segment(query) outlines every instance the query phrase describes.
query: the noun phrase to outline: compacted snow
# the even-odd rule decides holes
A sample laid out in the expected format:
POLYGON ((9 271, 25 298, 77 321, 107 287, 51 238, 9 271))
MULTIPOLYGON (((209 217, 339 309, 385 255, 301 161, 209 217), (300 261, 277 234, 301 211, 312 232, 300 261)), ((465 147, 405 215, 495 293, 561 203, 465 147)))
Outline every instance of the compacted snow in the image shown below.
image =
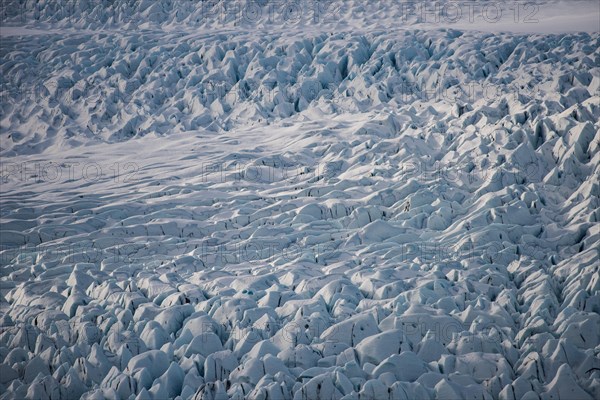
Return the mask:
MULTIPOLYGON (((442 13, 439 22, 393 1, 305 2, 276 5, 271 2, 111 1, 9 2, 2 2, 1 90, 0 381, 0 399, 364 399, 600 399, 600 122, 600 37, 596 2, 514 3, 494 22, 492 2, 466 3, 477 10, 454 21, 442 13)), ((410 3, 415 7, 442 7, 448 3, 410 3)))

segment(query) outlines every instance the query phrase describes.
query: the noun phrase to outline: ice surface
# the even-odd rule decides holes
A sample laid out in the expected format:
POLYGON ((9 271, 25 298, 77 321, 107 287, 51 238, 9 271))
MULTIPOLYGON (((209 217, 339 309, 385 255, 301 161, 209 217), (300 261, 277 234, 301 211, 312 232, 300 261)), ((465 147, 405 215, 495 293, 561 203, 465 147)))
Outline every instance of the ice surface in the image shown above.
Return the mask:
MULTIPOLYGON (((489 21, 494 2, 475 2, 476 20, 432 21, 391 1, 295 2, 286 11, 262 0, 237 2, 240 15, 220 2, 115 1, 104 5, 97 2, 2 2, 0 155, 2 176, 0 258, 0 399, 363 399, 600 399, 600 207, 600 43, 597 2, 544 2, 517 15, 506 12, 499 21, 489 21), (523 23, 532 10, 538 23, 523 23)), ((420 2, 430 10, 446 3, 420 2)))

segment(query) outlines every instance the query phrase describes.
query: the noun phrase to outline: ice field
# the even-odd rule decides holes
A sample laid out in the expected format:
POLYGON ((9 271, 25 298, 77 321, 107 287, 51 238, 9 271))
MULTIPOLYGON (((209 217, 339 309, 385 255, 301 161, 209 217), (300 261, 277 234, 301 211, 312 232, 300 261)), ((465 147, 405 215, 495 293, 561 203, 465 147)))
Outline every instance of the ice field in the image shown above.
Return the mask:
POLYGON ((592 1, 512 2, 291 1, 3 0, 0 21, 0 399, 201 399, 205 400, 594 399, 600 399, 600 4, 592 1))

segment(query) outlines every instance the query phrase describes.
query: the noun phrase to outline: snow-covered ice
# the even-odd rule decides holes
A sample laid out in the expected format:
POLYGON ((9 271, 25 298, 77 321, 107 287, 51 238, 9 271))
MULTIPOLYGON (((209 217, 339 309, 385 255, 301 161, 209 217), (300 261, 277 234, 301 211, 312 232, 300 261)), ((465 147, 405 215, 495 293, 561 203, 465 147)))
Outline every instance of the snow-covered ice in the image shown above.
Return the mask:
POLYGON ((0 399, 396 399, 600 399, 600 63, 599 4, 591 1, 524 3, 467 2, 325 1, 274 3, 266 0, 240 1, 6 1, 2 1, 1 62, 0 399))

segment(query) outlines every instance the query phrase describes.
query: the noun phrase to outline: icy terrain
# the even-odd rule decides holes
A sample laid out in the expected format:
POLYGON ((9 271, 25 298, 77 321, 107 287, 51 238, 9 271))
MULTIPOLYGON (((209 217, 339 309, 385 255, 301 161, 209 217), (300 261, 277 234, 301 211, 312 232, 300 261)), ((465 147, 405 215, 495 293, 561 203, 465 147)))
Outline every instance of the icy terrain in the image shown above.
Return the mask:
POLYGON ((449 9, 466 3, 413 3, 410 9, 393 0, 300 3, 189 1, 3 1, 1 61, 0 399, 325 399, 600 399, 600 40, 597 2, 470 3, 458 19, 449 9), (420 14, 439 6, 440 15, 420 14))

